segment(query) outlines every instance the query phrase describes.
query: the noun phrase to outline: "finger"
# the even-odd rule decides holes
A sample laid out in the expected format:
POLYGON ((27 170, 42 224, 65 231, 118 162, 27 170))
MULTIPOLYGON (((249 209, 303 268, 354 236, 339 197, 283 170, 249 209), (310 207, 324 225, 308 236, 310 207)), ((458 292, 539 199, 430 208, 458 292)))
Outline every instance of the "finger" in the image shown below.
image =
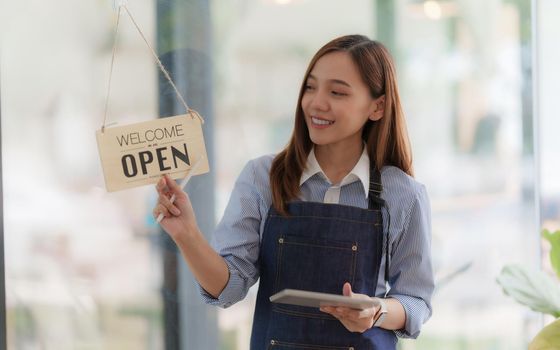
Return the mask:
POLYGON ((330 315, 336 318, 337 319, 341 320, 341 317, 337 312, 335 308, 326 306, 322 306, 324 307, 320 307, 320 311, 321 311, 330 315))
POLYGON ((187 194, 184 191, 179 184, 168 175, 167 174, 163 176, 170 194, 172 195, 174 194, 176 198, 176 202, 178 203, 178 207, 182 210, 186 209, 185 208, 181 208, 184 204, 189 202, 187 194))
POLYGON ((342 321, 346 319, 346 315, 345 311, 340 308, 336 307, 332 307, 329 313, 336 318, 342 321))
POLYGON ((160 204, 159 204, 154 208, 153 213, 154 217, 156 218, 160 215, 158 214, 163 214, 164 217, 169 217, 170 215, 168 210, 167 209, 167 208, 160 204))
POLYGON ((355 321, 344 317, 338 313, 337 308, 333 307, 328 307, 324 306, 319 309, 322 311, 329 314, 341 322, 342 325, 347 329, 352 332, 362 332, 370 328, 364 326, 362 322, 355 321))
POLYGON ((343 294, 344 296, 348 296, 352 297, 354 293, 353 294, 352 289, 350 283, 346 282, 343 286, 343 294))
POLYGON ((333 317, 340 321, 340 316, 335 313, 336 312, 328 311, 322 311, 325 313, 332 316, 333 317))
POLYGON ((169 209, 167 210, 176 216, 177 216, 181 214, 181 212, 178 207, 173 204, 169 198, 165 195, 160 195, 158 199, 158 203, 162 205, 166 208, 169 209))
POLYGON ((168 209, 171 212, 175 215, 180 215, 181 212, 178 207, 173 204, 169 198, 173 195, 169 191, 165 177, 166 176, 162 176, 156 184, 156 188, 159 195, 158 202, 168 209))
POLYGON ((368 309, 361 310, 357 312, 356 317, 358 319, 370 318, 374 316, 376 313, 376 312, 375 308, 366 308, 368 309))
POLYGON ((164 177, 166 183, 168 187, 171 192, 176 194, 177 195, 183 192, 182 188, 177 184, 175 180, 171 179, 171 177, 167 174, 165 174, 164 177))
POLYGON ((156 189, 159 195, 162 196, 166 196, 170 197, 171 195, 164 176, 162 176, 158 182, 156 184, 156 189))
POLYGON ((340 316, 344 318, 347 318, 348 313, 352 310, 346 307, 336 307, 335 310, 336 313, 340 316))
POLYGON ((354 321, 358 321, 362 320, 366 318, 372 318, 375 313, 375 308, 368 308, 361 310, 359 310, 346 308, 343 310, 341 310, 341 314, 347 319, 354 321))

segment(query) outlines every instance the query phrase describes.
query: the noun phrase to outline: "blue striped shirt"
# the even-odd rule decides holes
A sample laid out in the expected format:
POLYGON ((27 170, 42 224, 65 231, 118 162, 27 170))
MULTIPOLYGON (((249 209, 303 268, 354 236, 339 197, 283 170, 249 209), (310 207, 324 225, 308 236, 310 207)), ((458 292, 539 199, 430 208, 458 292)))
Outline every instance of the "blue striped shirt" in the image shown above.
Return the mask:
MULTIPOLYGON (((383 187, 382 198, 386 201, 391 217, 389 237, 390 253, 389 290, 387 296, 397 299, 403 306, 406 313, 405 328, 395 332, 400 337, 415 338, 419 335, 422 324, 431 316, 431 298, 434 288, 434 284, 431 260, 431 228, 430 203, 424 186, 396 167, 386 166, 381 169, 381 176, 383 187)), ((218 298, 214 298, 200 288, 203 297, 206 303, 223 307, 227 307, 243 299, 252 285, 256 283, 259 277, 258 261, 260 244, 268 211, 272 203, 269 176, 273 155, 268 155, 249 161, 237 180, 224 214, 213 235, 212 246, 225 260, 229 269, 229 281, 218 298)), ((307 170, 302 177, 307 177, 301 185, 301 200, 323 202, 330 197, 327 193, 336 187, 339 203, 367 209, 368 201, 366 196, 369 176, 369 159, 365 150, 354 170, 350 174, 353 181, 343 181, 337 186, 332 186, 322 172, 311 174, 307 170), (367 177, 358 168, 359 164, 367 169, 367 177)), ((385 250, 383 248, 377 291, 378 296, 383 297, 386 293, 384 280, 385 250)), ((383 209, 383 220, 386 231, 388 217, 383 209)), ((313 159, 311 151, 308 161, 308 170, 313 159)))

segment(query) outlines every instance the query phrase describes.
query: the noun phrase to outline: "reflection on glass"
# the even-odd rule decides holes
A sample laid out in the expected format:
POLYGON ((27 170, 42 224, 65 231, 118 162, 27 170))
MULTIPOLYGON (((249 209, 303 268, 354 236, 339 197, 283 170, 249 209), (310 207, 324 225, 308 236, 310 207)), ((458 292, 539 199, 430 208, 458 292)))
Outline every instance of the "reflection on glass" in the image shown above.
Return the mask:
POLYGON ((416 151, 417 176, 424 179, 433 196, 433 250, 436 257, 435 267, 440 280, 434 299, 434 317, 426 326, 421 341, 406 343, 404 348, 448 349, 464 345, 470 349, 494 348, 499 349, 522 349, 531 335, 530 327, 538 323, 538 317, 517 306, 503 294, 495 279, 503 265, 513 261, 535 265, 538 253, 534 201, 534 178, 532 139, 530 38, 524 26, 530 13, 522 11, 530 4, 521 2, 438 1, 449 9, 445 16, 435 18, 435 0, 428 11, 428 2, 424 2, 425 17, 414 11, 415 2, 405 2, 404 11, 396 13, 402 25, 397 43, 405 93, 403 99, 409 116, 411 132, 416 151))
MULTIPOLYGON (((7 335, 9 349, 159 349, 163 347, 162 335, 161 268, 159 247, 152 239, 155 227, 149 215, 151 187, 109 194, 105 192, 94 134, 102 125, 116 13, 109 2, 21 2, 4 2, 0 5, 1 47, 2 123, 6 268, 7 335)), ((109 122, 139 122, 157 117, 156 65, 129 19, 121 18, 119 41, 109 105, 109 122)), ((148 35, 149 40, 153 40, 154 10, 147 2, 132 8, 148 35)))
MULTIPOLYGON (((538 64, 537 77, 537 89, 536 100, 538 104, 539 141, 540 185, 540 204, 541 224, 543 228, 553 231, 560 229, 560 183, 557 178, 560 173, 560 139, 557 134, 560 129, 560 122, 557 111, 557 83, 560 78, 560 71, 556 62, 560 59, 560 50, 556 43, 556 39, 560 32, 560 23, 555 16, 560 10, 560 3, 555 1, 541 1, 536 5, 537 13, 537 60, 538 64)), ((555 276, 550 261, 551 245, 543 239, 542 250, 542 265, 544 270, 555 276)), ((552 322, 552 317, 545 317, 545 324, 552 322)))

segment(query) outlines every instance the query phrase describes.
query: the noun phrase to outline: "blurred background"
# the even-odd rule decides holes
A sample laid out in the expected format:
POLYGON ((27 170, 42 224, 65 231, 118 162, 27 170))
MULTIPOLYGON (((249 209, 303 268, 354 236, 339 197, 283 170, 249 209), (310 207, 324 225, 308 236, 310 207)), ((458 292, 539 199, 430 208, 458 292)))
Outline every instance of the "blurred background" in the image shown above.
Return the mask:
MULTIPOLYGON (((546 263, 546 245, 540 243, 540 228, 560 229, 560 145, 556 90, 559 75, 560 2, 553 0, 157 0, 129 1, 128 7, 171 74, 189 105, 205 116, 204 131, 212 173, 194 178, 187 187, 204 233, 209 239, 225 208, 236 177, 249 159, 279 151, 287 142, 292 129, 298 88, 310 58, 322 45, 336 36, 359 33, 384 42, 394 55, 413 150, 416 179, 425 184, 431 197, 433 222, 433 258, 437 287, 433 300, 434 313, 417 340, 400 341, 400 349, 526 349, 529 341, 548 320, 506 297, 495 279, 504 265, 517 262, 538 268, 546 263)), ((193 281, 174 245, 153 220, 151 212, 157 196, 152 186, 111 193, 106 192, 94 134, 102 126, 117 13, 112 0, 0 0, 0 85, 7 340, 9 349, 203 349, 248 350, 256 285, 245 300, 225 310, 203 305, 193 281)), ((121 125, 185 113, 129 17, 121 14, 107 121, 121 125)))

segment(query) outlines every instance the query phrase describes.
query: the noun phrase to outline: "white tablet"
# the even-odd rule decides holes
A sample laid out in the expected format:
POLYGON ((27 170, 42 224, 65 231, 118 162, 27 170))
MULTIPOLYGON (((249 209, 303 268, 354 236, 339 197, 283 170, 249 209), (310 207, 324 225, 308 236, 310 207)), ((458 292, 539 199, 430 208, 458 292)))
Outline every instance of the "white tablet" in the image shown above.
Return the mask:
POLYGON ((379 305, 377 298, 361 297, 355 297, 353 298, 341 295, 306 291, 290 289, 285 289, 269 297, 271 302, 303 306, 314 307, 318 308, 322 306, 344 306, 360 310, 373 307, 379 305))

